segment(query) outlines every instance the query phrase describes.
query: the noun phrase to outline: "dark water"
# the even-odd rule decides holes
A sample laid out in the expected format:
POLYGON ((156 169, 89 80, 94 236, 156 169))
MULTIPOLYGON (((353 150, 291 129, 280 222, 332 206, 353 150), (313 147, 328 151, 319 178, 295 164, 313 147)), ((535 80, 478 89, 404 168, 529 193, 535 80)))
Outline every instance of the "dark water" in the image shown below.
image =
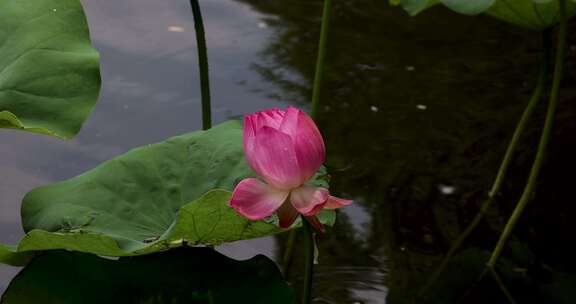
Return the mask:
MULTIPOLYGON (((320 237, 320 259, 315 278, 315 303, 404 303, 413 298, 449 246, 477 212, 490 187, 511 134, 532 90, 539 51, 539 34, 522 30, 486 17, 462 17, 440 8, 414 18, 380 0, 348 0, 335 3, 320 121, 327 145, 333 193, 356 200, 356 204, 343 210, 332 233, 320 237)), ((69 142, 11 131, 0 131, 0 232, 0 241, 13 244, 20 238, 19 207, 21 197, 33 187, 72 177, 128 149, 200 128, 200 104, 193 27, 187 1, 124 0, 84 1, 95 45, 101 52, 104 83, 100 103, 78 137, 69 142)), ((212 0, 202 2, 207 32, 214 104, 214 115, 217 122, 265 108, 290 104, 308 108, 321 12, 321 1, 212 0)), ((572 47, 555 130, 541 181, 501 260, 500 269, 511 292, 521 302, 569 303, 575 298, 574 221, 573 173, 576 168, 576 131, 574 51, 572 47)), ((539 106, 523 140, 497 203, 456 257, 426 300, 439 303, 506 303, 505 299, 491 280, 475 281, 524 185, 535 151, 545 107, 539 106)), ((262 252, 278 261, 283 236, 226 245, 219 250, 240 259, 262 252)), ((288 280, 299 286, 301 258, 296 256, 288 280)), ((0 265, 0 290, 18 270, 0 265)))

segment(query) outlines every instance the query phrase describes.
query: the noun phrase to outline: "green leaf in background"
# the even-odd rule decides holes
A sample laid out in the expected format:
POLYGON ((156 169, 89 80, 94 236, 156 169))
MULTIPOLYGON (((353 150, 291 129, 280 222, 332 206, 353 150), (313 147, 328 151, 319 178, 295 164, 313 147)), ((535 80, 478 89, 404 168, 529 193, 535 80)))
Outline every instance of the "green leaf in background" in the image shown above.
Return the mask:
MULTIPOLYGON (((476 15, 484 13, 515 25, 534 30, 542 30, 555 25, 558 21, 558 0, 454 0, 390 0, 390 4, 401 5, 409 14, 413 16, 436 4, 441 3, 452 10, 459 13, 469 15, 476 15)), ((576 3, 573 1, 568 1, 567 9, 569 17, 576 14, 576 3)))
MULTIPOLYGON (((237 214, 228 204, 232 190, 238 181, 254 174, 244 160, 241 123, 232 120, 206 131, 199 131, 172 138, 160 143, 135 149, 92 170, 69 180, 36 189, 27 194, 22 204, 22 223, 27 233, 15 249, 0 256, 0 262, 7 263, 22 260, 10 255, 17 255, 29 252, 56 249, 67 249, 107 256, 125 256, 146 254, 185 245, 217 245, 222 243, 271 235, 284 231, 277 227, 275 216, 263 221, 250 221, 237 214)), ((324 211, 320 217, 322 222, 329 225, 334 223, 335 211, 324 211)), ((315 185, 328 187, 321 170, 313 182, 315 185)))
POLYGON ((13 128, 65 138, 70 138, 76 135, 97 101, 100 87, 99 54, 91 46, 86 18, 79 0, 1 0, 0 5, 0 128, 13 128))
POLYGON ((2 297, 1 304, 81 304, 122 303, 268 303, 290 304, 294 303, 294 296, 292 291, 284 281, 274 262, 263 256, 257 256, 247 261, 237 261, 226 257, 211 249, 205 248, 182 248, 168 252, 136 258, 123 258, 117 261, 108 260, 92 255, 62 251, 56 251, 36 257, 30 264, 15 277, 2 297))
MULTIPOLYGON (((526 0, 505 1, 497 0, 494 4, 487 12, 487 14, 497 18, 522 27, 535 30, 542 30, 551 27, 558 23, 558 0, 548 1, 526 0)), ((567 13, 569 17, 576 15, 576 5, 573 1, 567 0, 567 13)))
POLYGON ((472 15, 476 15, 484 12, 496 2, 499 0, 472 0, 474 1, 466 0, 440 0, 444 5, 453 10, 461 14, 472 15))

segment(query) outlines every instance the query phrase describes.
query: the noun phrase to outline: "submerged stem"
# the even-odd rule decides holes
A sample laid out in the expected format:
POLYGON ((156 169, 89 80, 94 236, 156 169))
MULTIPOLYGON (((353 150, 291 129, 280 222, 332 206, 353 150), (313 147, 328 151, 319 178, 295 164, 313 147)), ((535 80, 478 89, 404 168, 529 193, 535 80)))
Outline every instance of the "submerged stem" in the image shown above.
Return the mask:
POLYGON ((321 85, 323 77, 325 58, 327 46, 328 35, 331 16, 332 6, 332 0, 324 0, 324 3, 322 20, 320 37, 318 51, 313 88, 311 116, 315 120, 318 113, 321 85))
POLYGON ((502 293, 503 293, 510 304, 515 304, 517 303, 515 299, 514 299, 504 283, 500 276, 496 271, 494 268, 490 268, 489 270, 493 278, 499 287, 502 293))
POLYGON ((209 71, 205 33, 201 11, 199 3, 199 0, 190 0, 194 20, 198 53, 198 60, 200 77, 202 108, 202 120, 203 130, 211 129, 211 99, 209 79, 209 71))
POLYGON ((486 200, 482 204, 479 211, 475 217, 451 246, 441 263, 424 286, 418 293, 419 296, 423 295, 432 287, 449 263, 452 257, 468 237, 480 223, 487 211, 494 201, 496 195, 499 193, 510 164, 513 155, 516 149, 522 134, 534 110, 536 105, 541 98, 547 81, 547 76, 549 71, 550 49, 550 30, 544 30, 542 37, 542 47, 543 49, 540 61, 541 61, 538 78, 532 95, 518 122, 512 137, 509 143, 493 184, 486 200))
POLYGON ((543 130, 541 136, 534 162, 532 166, 528 180, 521 197, 516 206, 500 237, 498 242, 486 266, 493 269, 515 225, 520 217, 532 194, 535 189, 536 182, 545 158, 546 150, 550 138, 557 106, 559 90, 563 72, 565 55, 567 30, 566 11, 566 4, 565 0, 559 0, 559 9, 560 21, 553 79, 549 103, 543 130))
POLYGON ((305 250, 304 261, 305 265, 304 269, 303 294, 302 303, 307 304, 311 303, 313 274, 314 252, 314 236, 313 229, 308 221, 302 216, 303 231, 304 235, 304 246, 305 250))

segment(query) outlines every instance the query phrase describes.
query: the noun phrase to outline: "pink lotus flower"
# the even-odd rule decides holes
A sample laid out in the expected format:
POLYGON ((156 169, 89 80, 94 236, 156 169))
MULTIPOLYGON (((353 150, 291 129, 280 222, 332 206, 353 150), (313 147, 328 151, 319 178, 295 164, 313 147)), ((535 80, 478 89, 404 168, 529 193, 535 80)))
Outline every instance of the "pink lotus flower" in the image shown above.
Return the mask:
POLYGON ((323 231, 323 226, 315 216, 323 209, 335 209, 352 203, 352 201, 338 198, 329 195, 328 189, 306 185, 307 181, 312 177, 325 161, 325 148, 322 136, 312 119, 302 111, 289 106, 285 111, 275 109, 256 113, 245 117, 243 139, 245 155, 250 166, 266 183, 254 178, 247 178, 241 181, 234 190, 230 204, 238 213, 251 220, 258 220, 269 216, 277 211, 280 225, 284 229, 290 227, 301 213, 318 229, 323 231))

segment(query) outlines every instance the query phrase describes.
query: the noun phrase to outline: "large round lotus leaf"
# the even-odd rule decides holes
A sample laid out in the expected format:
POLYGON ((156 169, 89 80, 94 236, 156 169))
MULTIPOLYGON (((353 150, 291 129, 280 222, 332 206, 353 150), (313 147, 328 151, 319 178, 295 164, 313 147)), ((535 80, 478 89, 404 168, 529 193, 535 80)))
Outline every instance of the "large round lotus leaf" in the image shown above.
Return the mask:
POLYGON ((27 264, 32 257, 32 254, 28 253, 18 253, 16 248, 13 246, 7 246, 0 243, 0 262, 5 264, 17 266, 19 265, 23 265, 27 264))
MULTIPOLYGON (((521 0, 507 1, 497 0, 486 13, 497 18, 522 27, 537 30, 542 30, 553 26, 559 22, 558 15, 558 0, 541 1, 535 0, 521 0)), ((576 3, 571 0, 567 0, 567 15, 570 17, 576 15, 576 3)))
MULTIPOLYGON (((485 13, 502 20, 525 28, 536 30, 542 30, 551 27, 558 23, 558 0, 390 0, 391 4, 400 5, 411 15, 416 15, 428 8, 440 3, 460 14, 475 15, 485 13)), ((568 17, 576 14, 576 4, 574 0, 566 0, 568 17)))
MULTIPOLYGON (((222 243, 265 236, 283 232, 276 226, 277 218, 272 217, 262 221, 250 221, 237 214, 228 204, 232 190, 237 182, 253 173, 244 160, 241 124, 232 120, 208 130, 195 132, 169 139, 164 142, 135 149, 92 170, 69 180, 36 189, 27 194, 22 204, 22 223, 27 233, 15 250, 4 250, 4 255, 0 254, 0 262, 21 261, 26 257, 16 257, 27 252, 55 249, 67 249, 107 256, 125 256, 146 254, 185 245, 217 245, 222 243)), ((326 211, 319 216, 323 223, 330 225, 334 222, 334 211, 326 211)), ((317 185, 328 187, 322 169, 312 182, 317 185)))
POLYGON ((0 0, 0 128, 14 128, 66 138, 72 137, 78 132, 97 100, 100 87, 99 55, 91 46, 86 18, 79 0, 0 0))
POLYGON ((246 261, 237 261, 226 257, 209 248, 184 248, 177 250, 143 257, 123 258, 117 261, 108 260, 91 255, 61 251, 56 251, 37 257, 15 277, 2 297, 1 304, 86 304, 117 303, 242 303, 267 303, 290 304, 294 303, 294 296, 292 291, 283 280, 274 262, 263 256, 258 256, 246 261))

